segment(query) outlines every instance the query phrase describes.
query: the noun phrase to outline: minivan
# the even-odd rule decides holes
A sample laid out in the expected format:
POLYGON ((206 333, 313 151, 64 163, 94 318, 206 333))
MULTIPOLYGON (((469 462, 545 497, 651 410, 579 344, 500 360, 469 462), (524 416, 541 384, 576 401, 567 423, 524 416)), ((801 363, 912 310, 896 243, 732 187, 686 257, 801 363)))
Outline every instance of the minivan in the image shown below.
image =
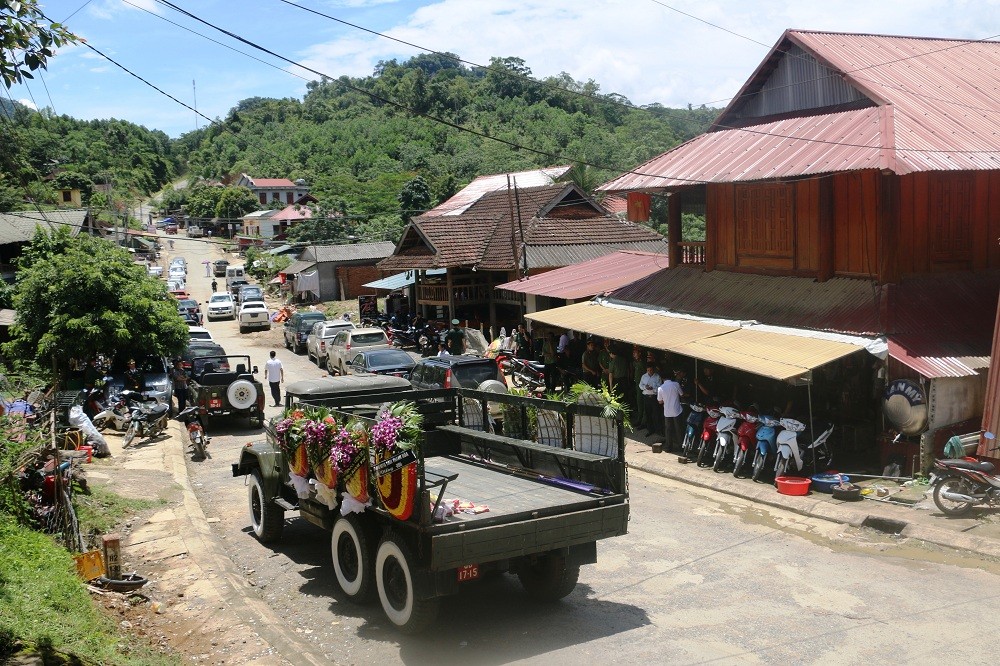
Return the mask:
POLYGON ((246 280, 245 274, 243 266, 227 266, 226 271, 226 283, 227 287, 231 287, 233 282, 237 280, 246 280))

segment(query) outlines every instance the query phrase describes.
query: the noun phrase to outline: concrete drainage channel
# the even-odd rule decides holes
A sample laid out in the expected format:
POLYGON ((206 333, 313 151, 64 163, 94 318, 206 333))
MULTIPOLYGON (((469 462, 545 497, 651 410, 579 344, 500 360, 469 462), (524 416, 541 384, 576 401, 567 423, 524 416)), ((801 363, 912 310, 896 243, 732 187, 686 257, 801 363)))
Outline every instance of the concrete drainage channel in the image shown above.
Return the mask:
POLYGON ((908 525, 908 522, 877 516, 869 515, 861 522, 861 527, 863 527, 887 534, 897 536, 901 534, 908 525))

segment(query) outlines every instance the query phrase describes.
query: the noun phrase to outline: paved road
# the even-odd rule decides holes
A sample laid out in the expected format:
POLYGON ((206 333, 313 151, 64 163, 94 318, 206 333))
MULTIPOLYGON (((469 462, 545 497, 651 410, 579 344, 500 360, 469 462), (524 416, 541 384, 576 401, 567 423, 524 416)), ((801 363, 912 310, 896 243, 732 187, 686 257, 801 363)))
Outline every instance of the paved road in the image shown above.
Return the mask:
MULTIPOLYGON (((193 486, 206 515, 222 519, 210 526, 235 564, 254 585, 251 592, 278 612, 305 652, 342 663, 497 664, 514 662, 560 664, 603 662, 652 663, 789 663, 814 662, 991 663, 993 659, 979 641, 982 620, 1000 612, 998 563, 980 561, 771 509, 767 510, 707 491, 637 472, 631 474, 631 534, 600 543, 598 564, 584 568, 578 589, 561 603, 543 607, 528 602, 512 576, 476 582, 444 604, 438 624, 422 637, 402 637, 390 629, 377 606, 358 608, 340 600, 330 571, 327 534, 302 520, 290 519, 282 543, 267 548, 248 535, 244 479, 232 479, 229 467, 252 434, 243 422, 215 423, 210 460, 187 463, 193 486)), ((271 342, 279 338, 262 333, 240 336, 233 322, 212 322, 209 327, 230 353, 247 353, 261 366, 268 350, 276 346, 291 381, 323 374, 315 365, 271 342)), ((195 270, 211 246, 179 239, 176 253, 184 253, 191 265, 191 290, 203 301, 209 280, 195 270)))

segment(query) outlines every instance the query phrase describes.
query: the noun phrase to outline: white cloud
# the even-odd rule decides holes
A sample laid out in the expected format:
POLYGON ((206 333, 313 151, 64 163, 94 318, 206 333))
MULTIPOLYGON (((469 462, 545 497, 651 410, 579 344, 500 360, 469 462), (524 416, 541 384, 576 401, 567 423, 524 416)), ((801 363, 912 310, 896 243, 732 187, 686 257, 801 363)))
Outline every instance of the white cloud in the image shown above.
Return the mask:
POLYGON ((161 14, 159 5, 153 0, 129 0, 126 2, 123 0, 104 0, 101 2, 92 2, 87 8, 89 14, 97 18, 108 20, 114 18, 116 14, 126 11, 138 11, 143 10, 157 14, 161 14))
POLYGON ((18 103, 37 111, 38 109, 37 105, 31 100, 26 98, 23 98, 16 100, 18 103))

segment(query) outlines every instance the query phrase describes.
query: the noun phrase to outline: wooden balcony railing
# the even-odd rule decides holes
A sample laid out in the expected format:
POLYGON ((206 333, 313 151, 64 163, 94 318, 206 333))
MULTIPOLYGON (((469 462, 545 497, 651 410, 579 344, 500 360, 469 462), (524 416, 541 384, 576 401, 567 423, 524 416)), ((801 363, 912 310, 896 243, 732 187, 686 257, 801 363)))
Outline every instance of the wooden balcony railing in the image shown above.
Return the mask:
MULTIPOLYGON (((452 287, 455 304, 480 303, 489 302, 489 288, 485 285, 461 285, 452 287)), ((445 305, 449 303, 448 287, 444 285, 418 285, 417 294, 418 302, 424 304, 445 305)))
POLYGON ((691 241, 689 242, 678 242, 677 244, 679 251, 679 263, 682 265, 705 264, 705 241, 691 241))

